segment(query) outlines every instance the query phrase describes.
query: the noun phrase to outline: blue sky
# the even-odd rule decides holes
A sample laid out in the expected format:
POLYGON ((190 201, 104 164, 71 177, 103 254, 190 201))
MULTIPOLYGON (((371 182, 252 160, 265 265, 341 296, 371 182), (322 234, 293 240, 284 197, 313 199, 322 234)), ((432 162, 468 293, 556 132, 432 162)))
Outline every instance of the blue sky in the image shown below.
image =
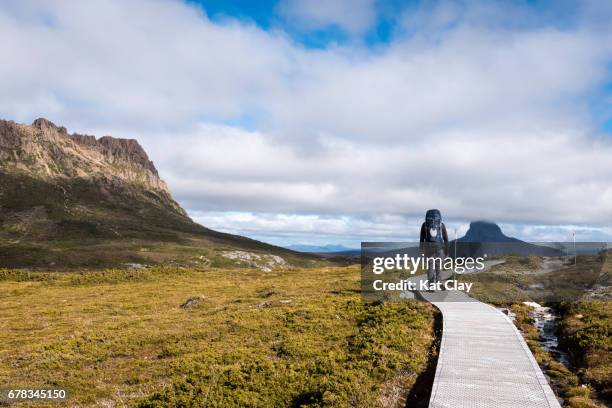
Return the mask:
MULTIPOLYGON (((187 3, 201 8, 211 20, 221 23, 233 20, 238 20, 247 24, 254 24, 266 31, 279 30, 289 35, 291 39, 310 49, 324 49, 331 46, 356 44, 375 50, 383 48, 392 43, 395 37, 418 35, 418 29, 406 27, 402 20, 412 10, 420 10, 430 8, 440 4, 454 4, 457 10, 455 15, 443 24, 439 31, 451 30, 460 23, 463 16, 462 11, 477 1, 442 2, 429 2, 409 0, 365 1, 354 1, 355 7, 370 7, 372 14, 372 19, 356 32, 346 27, 342 21, 335 21, 333 14, 312 24, 305 24, 304 20, 312 16, 296 16, 297 11, 286 5, 293 3, 309 3, 317 7, 317 2, 268 0, 256 1, 240 0, 232 1, 210 0, 188 0, 187 3)), ((574 28, 579 25, 584 13, 584 6, 587 2, 563 0, 531 0, 533 1, 489 1, 492 8, 511 4, 517 12, 517 18, 499 23, 501 28, 514 28, 519 27, 532 29, 554 27, 565 30, 574 28)), ((594 121, 602 132, 612 135, 612 81, 593 91, 590 101, 594 121)))
POLYGON ((0 44, 8 57, 0 67, 0 117, 26 123, 42 116, 79 133, 136 138, 144 146, 177 199, 195 220, 209 227, 281 244, 342 244, 356 247, 361 240, 413 240, 427 208, 441 208, 448 226, 462 233, 471 220, 486 219, 501 223, 509 234, 528 240, 566 240, 574 230, 580 240, 612 240, 612 74, 612 3, 597 1, 439 1, 311 0, 249 1, 111 0, 84 2, 8 0, 0 10, 0 44))
POLYGON ((341 44, 358 40, 370 46, 380 46, 389 42, 396 25, 397 16, 403 9, 413 6, 415 2, 391 0, 387 1, 371 2, 376 14, 371 24, 356 38, 351 33, 347 33, 342 25, 332 21, 327 24, 322 23, 313 29, 305 29, 296 24, 295 19, 283 9, 283 3, 278 1, 224 1, 192 0, 188 3, 200 6, 212 20, 223 21, 231 18, 253 23, 266 30, 277 29, 282 30, 290 35, 295 40, 310 48, 324 48, 333 43, 341 44))
MULTIPOLYGON (((332 15, 327 21, 320 21, 316 27, 308 29, 296 24, 295 15, 287 11, 286 5, 293 2, 274 0, 249 1, 245 0, 226 1, 218 0, 188 0, 187 3, 199 6, 211 19, 221 22, 233 19, 255 24, 265 30, 278 29, 288 33, 296 40, 309 47, 321 48, 333 43, 344 43, 356 40, 355 36, 346 30, 342 23, 334 20, 332 15)), ((389 0, 385 1, 354 1, 355 8, 367 7, 372 9, 373 18, 356 37, 370 46, 375 46, 388 43, 396 30, 400 34, 406 31, 401 24, 402 13, 445 2, 429 2, 409 0, 389 0)), ((513 26, 538 26, 553 25, 559 27, 570 27, 575 25, 581 10, 580 3, 576 1, 538 1, 505 1, 531 16, 528 18, 512 21, 513 26)), ((459 9, 476 2, 462 1, 455 3, 459 9)), ((320 3, 310 1, 314 8, 321 7, 320 3)), ((456 21, 449 21, 446 26, 451 28, 456 21)), ((503 5, 503 2, 490 1, 491 4, 503 5)))

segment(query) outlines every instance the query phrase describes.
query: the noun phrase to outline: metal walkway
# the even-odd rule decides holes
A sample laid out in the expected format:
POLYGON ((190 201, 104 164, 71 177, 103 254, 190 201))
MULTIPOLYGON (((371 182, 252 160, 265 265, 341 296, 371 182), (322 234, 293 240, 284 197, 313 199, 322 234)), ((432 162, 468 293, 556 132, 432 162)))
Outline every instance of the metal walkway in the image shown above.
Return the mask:
MULTIPOLYGON (((416 295, 431 302, 442 312, 443 324, 443 331, 436 371, 429 406, 433 408, 553 408, 561 407, 541 370, 521 334, 510 319, 504 314, 490 305, 478 301, 459 291, 443 291, 434 293, 420 292, 416 295)), ((425 277, 414 277, 421 280, 425 277)))

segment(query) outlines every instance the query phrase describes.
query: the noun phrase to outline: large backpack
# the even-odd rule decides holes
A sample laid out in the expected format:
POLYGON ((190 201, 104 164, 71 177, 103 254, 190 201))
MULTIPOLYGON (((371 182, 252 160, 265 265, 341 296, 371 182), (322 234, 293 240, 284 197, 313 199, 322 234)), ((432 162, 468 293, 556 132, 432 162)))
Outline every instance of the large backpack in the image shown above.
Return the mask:
POLYGON ((441 214, 439 210, 435 209, 431 209, 426 212, 425 222, 426 232, 426 236, 425 241, 428 242, 442 243, 443 241, 441 226, 441 214))

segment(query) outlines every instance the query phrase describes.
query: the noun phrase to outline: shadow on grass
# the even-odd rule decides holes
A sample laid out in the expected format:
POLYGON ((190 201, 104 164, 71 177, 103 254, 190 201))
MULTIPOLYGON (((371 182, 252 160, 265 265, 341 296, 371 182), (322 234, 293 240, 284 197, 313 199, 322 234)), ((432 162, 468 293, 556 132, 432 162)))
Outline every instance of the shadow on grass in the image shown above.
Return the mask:
POLYGON ((427 368, 418 376, 406 400, 406 408, 424 408, 428 407, 434 380, 440 348, 440 346, 442 335, 442 312, 436 311, 434 319, 434 330, 435 338, 428 353, 430 357, 427 368))

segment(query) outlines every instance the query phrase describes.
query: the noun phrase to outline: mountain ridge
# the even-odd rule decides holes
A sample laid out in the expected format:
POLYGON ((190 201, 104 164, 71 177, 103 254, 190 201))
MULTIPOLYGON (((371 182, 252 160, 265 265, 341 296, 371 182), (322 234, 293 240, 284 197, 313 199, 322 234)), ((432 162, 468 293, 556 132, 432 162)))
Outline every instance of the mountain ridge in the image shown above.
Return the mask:
POLYGON ((142 183, 146 186, 169 194, 169 190, 165 182, 161 180, 155 166, 136 139, 127 139, 105 136, 98 138, 94 136, 75 133, 69 134, 65 127, 58 126, 46 119, 38 118, 30 125, 19 124, 13 121, 0 120, 0 156, 2 167, 11 166, 40 176, 55 177, 73 177, 77 176, 86 178, 96 174, 112 164, 116 167, 110 174, 125 181, 142 183))
POLYGON ((251 251, 292 257, 297 261, 313 257, 244 237, 215 231, 194 222, 172 196, 168 187, 138 141, 107 136, 99 137, 69 132, 65 129, 42 117, 28 125, 0 119, 0 267, 41 267, 50 265, 75 267, 106 266, 129 263, 199 262, 203 258, 207 265, 216 259, 224 266, 223 251, 251 251))
POLYGON ((343 245, 335 244, 318 245, 304 244, 291 244, 286 246, 286 248, 296 251, 302 252, 313 253, 331 253, 360 250, 359 249, 347 247, 343 245))

